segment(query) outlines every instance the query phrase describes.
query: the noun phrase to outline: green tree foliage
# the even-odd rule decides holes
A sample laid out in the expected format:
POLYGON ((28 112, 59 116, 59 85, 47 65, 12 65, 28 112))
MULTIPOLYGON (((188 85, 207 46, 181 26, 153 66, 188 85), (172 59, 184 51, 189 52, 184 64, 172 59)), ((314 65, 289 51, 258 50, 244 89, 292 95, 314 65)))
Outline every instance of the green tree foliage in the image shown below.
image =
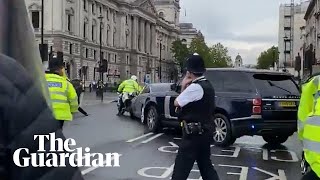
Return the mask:
POLYGON ((232 61, 231 56, 228 55, 228 49, 221 44, 222 43, 218 43, 214 45, 210 48, 210 54, 212 63, 212 67, 230 67, 232 65, 232 61))
POLYGON ((270 69, 268 68, 273 67, 274 63, 278 61, 278 47, 272 46, 272 47, 265 51, 260 54, 257 60, 257 68, 260 69, 270 69))
POLYGON ((230 56, 228 54, 228 49, 225 47, 220 43, 218 43, 212 46, 213 47, 208 47, 205 41, 203 36, 200 35, 192 40, 192 41, 189 48, 180 40, 179 39, 173 42, 171 50, 174 56, 176 62, 180 64, 181 67, 183 67, 185 61, 189 54, 198 53, 204 60, 206 68, 223 67, 228 67, 232 65, 232 61, 230 56))
POLYGON ((175 60, 180 66, 182 68, 184 64, 184 62, 186 58, 189 54, 189 50, 186 44, 182 44, 184 43, 179 39, 175 41, 172 44, 171 51, 173 54, 175 60))
POLYGON ((189 50, 192 53, 197 53, 203 58, 206 67, 212 67, 212 61, 210 51, 210 49, 205 42, 205 41, 202 35, 198 37, 193 39, 190 45, 189 50))

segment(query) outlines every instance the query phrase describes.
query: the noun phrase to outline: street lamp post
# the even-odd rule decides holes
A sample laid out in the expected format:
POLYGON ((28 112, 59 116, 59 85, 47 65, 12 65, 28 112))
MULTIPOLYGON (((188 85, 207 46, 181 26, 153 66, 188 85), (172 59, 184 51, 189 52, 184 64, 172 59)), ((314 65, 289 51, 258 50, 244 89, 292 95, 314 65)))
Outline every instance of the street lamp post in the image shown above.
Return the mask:
POLYGON ((102 54, 103 56, 102 51, 102 23, 103 17, 101 14, 98 18, 100 19, 100 36, 99 34, 100 38, 100 58, 99 65, 100 69, 99 74, 100 72, 100 76, 99 80, 100 84, 99 88, 100 86, 101 96, 101 100, 103 103, 103 95, 104 91, 103 84, 103 72, 102 65, 103 65, 102 63, 103 59, 102 54))
POLYGON ((160 43, 159 42, 160 47, 160 51, 159 54, 160 52, 159 66, 159 79, 161 84, 162 80, 162 56, 161 58, 162 54, 162 35, 159 35, 159 39, 160 43))
POLYGON ((286 55, 287 51, 287 47, 286 42, 288 38, 286 35, 284 38, 284 69, 286 72, 286 60, 287 56, 286 55))

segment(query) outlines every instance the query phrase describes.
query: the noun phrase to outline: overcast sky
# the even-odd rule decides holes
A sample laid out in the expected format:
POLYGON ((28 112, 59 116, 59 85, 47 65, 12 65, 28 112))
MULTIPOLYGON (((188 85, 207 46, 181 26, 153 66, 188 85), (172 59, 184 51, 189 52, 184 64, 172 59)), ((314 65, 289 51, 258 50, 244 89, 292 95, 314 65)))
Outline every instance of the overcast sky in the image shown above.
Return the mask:
POLYGON ((277 45, 278 27, 279 17, 278 19, 279 9, 279 5, 282 3, 290 3, 290 0, 180 0, 181 5, 180 20, 182 22, 192 22, 195 28, 201 30, 205 37, 205 39, 208 45, 212 45, 218 42, 220 42, 229 49, 229 53, 232 57, 233 61, 238 52, 242 57, 245 64, 256 64, 256 60, 260 53, 262 51, 267 49, 273 45, 277 45))

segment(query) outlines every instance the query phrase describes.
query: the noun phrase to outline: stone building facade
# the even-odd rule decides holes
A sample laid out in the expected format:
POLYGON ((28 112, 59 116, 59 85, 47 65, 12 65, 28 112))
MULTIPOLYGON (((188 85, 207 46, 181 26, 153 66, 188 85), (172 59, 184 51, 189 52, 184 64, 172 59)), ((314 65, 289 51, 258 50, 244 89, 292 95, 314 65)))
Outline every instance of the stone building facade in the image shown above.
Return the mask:
POLYGON ((199 36, 201 37, 202 35, 202 33, 195 28, 194 28, 192 23, 181 23, 179 24, 180 30, 180 36, 179 36, 182 41, 188 46, 186 47, 190 47, 190 45, 193 39, 199 36))
MULTIPOLYGON (((166 82, 170 81, 170 74, 173 68, 173 58, 170 50, 172 42, 178 38, 179 32, 179 13, 180 11, 179 0, 44 0, 44 43, 49 45, 48 52, 51 48, 54 52, 61 51, 64 53, 64 59, 68 75, 71 79, 82 78, 86 80, 86 85, 93 81, 99 80, 99 74, 97 70, 100 60, 101 53, 103 59, 108 60, 108 68, 107 73, 104 73, 104 82, 111 83, 118 82, 127 78, 134 74, 138 77, 141 83, 144 79, 145 74, 150 74, 152 82, 160 82, 159 69, 161 62, 161 78, 162 82, 166 82), (87 72, 82 74, 78 71, 83 67, 87 67, 87 72), (102 52, 100 52, 100 43, 102 47, 102 52)), ((34 29, 37 40, 40 45, 41 15, 41 0, 25 0, 34 29)))

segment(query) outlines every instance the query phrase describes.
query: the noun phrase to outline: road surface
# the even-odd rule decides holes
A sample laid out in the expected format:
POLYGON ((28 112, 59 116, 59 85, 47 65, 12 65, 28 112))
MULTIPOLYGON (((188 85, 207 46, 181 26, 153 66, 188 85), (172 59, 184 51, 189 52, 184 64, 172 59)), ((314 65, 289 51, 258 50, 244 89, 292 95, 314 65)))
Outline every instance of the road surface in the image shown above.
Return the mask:
MULTIPOLYGON (((180 135, 172 130, 165 130, 164 132, 157 134, 147 132, 144 126, 137 120, 133 120, 128 117, 120 117, 116 116, 116 103, 108 103, 86 106, 83 107, 91 115, 87 117, 77 114, 74 121, 66 124, 64 130, 66 136, 75 139, 78 147, 90 147, 92 153, 110 153, 117 152, 121 155, 119 161, 121 167, 106 167, 94 168, 82 167, 81 170, 86 180, 155 180, 160 179, 169 180, 171 176, 175 158, 180 141, 180 135)), ((277 147, 268 147, 261 137, 243 137, 237 140, 233 147, 225 148, 212 147, 212 162, 219 175, 222 180, 299 180, 301 176, 300 170, 301 146, 297 141, 296 135, 293 135, 283 146, 277 147)), ((189 177, 189 180, 201 180, 196 163, 189 177)))

